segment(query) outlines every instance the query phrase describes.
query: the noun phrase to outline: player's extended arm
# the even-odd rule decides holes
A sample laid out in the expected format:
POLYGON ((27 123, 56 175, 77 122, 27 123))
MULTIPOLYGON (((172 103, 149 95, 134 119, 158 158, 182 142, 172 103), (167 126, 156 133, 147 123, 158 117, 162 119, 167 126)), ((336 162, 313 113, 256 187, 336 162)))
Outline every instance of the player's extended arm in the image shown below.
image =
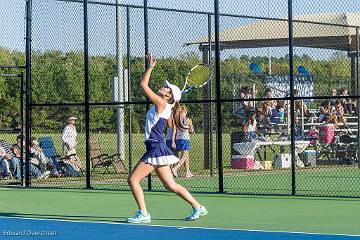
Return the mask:
POLYGON ((152 90, 148 85, 149 81, 152 71, 156 64, 156 60, 154 56, 150 53, 145 57, 147 57, 148 65, 149 66, 144 75, 141 81, 141 87, 145 93, 152 103, 156 105, 157 112, 160 113, 164 110, 166 105, 165 101, 152 90))

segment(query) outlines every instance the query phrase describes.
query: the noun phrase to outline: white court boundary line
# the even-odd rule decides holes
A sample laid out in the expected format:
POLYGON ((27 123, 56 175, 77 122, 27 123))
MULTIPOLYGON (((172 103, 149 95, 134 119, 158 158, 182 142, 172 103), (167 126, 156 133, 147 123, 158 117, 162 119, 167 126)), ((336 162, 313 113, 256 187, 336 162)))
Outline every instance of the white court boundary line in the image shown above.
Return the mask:
POLYGON ((210 230, 233 231, 237 231, 254 232, 275 233, 296 234, 313 235, 332 236, 355 237, 360 237, 360 235, 345 234, 341 234, 333 233, 335 234, 325 233, 308 232, 286 231, 274 231, 270 230, 248 229, 228 229, 220 228, 200 227, 196 227, 176 226, 172 226, 145 224, 136 224, 117 222, 95 221, 76 220, 60 219, 47 219, 39 218, 23 217, 19 217, 13 216, 15 217, 1 216, 0 214, 0 219, 16 219, 29 220, 46 221, 67 222, 97 224, 120 225, 136 226, 147 227, 154 227, 171 228, 180 229, 178 230, 185 229, 201 229, 210 230))

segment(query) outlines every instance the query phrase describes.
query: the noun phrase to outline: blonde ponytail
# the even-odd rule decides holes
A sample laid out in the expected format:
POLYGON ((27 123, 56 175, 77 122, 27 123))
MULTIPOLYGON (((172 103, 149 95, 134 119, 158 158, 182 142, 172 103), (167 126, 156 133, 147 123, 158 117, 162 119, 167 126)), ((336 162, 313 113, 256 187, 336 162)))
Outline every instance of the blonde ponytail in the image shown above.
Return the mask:
POLYGON ((183 107, 181 107, 179 102, 177 101, 175 101, 172 114, 173 120, 174 123, 176 127, 182 130, 186 130, 189 128, 185 126, 184 126, 180 119, 180 115, 181 109, 183 107))
POLYGON ((176 126, 178 126, 177 122, 178 123, 179 123, 180 113, 180 103, 177 101, 175 101, 173 105, 172 115, 173 121, 176 126))

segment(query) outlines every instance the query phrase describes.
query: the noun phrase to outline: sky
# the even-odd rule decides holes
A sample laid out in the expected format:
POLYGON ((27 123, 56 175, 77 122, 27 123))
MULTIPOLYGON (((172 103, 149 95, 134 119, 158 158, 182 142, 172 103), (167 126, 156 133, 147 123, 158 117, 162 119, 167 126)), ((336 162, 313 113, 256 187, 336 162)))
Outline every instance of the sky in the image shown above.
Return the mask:
POLYGON ((24 51, 25 47, 25 43, 24 39, 25 35, 24 29, 25 23, 25 0, 0 0, 0 47, 5 47, 14 50, 24 51))
MULTIPOLYGON (((33 0, 33 32, 32 46, 34 50, 43 51, 54 49, 59 49, 63 51, 80 51, 83 47, 82 3, 65 3, 52 0, 33 0)), ((155 54, 165 56, 176 56, 190 52, 199 52, 196 46, 184 47, 184 44, 207 34, 207 16, 185 13, 164 12, 149 10, 149 47, 155 54)), ((114 55, 116 50, 115 25, 115 7, 109 6, 89 5, 89 49, 91 55, 114 55)), ((25 10, 25 0, 0 0, 0 47, 5 47, 13 50, 24 51, 25 24, 24 20, 25 10)), ((283 17, 287 15, 287 0, 219 0, 220 13, 270 17, 283 17)), ((293 7, 293 16, 299 15, 323 12, 360 12, 360 0, 294 0, 293 7)), ((148 0, 148 6, 209 12, 213 11, 213 0, 148 0)), ((142 55, 144 39, 143 34, 143 9, 131 9, 130 17, 131 25, 131 50, 133 55, 142 55)), ((256 21, 247 19, 236 19, 228 17, 220 17, 220 30, 234 27, 256 21)), ((228 51, 228 55, 248 54, 246 55, 269 54, 269 50, 258 49, 254 50, 228 51)), ((287 54, 287 48, 271 49, 270 54, 277 56, 283 56, 287 54)), ((126 50, 125 27, 125 21, 121 21, 122 30, 122 52, 126 50)), ((117 0, 126 4, 142 5, 144 0, 117 0)), ((319 51, 312 50, 308 53, 327 54, 332 51, 323 50, 319 51)), ((113 4, 116 0, 96 0, 113 4)), ((125 11, 123 8, 122 13, 123 20, 125 20, 125 11)), ((306 53, 310 50, 301 49, 300 52, 306 53)))

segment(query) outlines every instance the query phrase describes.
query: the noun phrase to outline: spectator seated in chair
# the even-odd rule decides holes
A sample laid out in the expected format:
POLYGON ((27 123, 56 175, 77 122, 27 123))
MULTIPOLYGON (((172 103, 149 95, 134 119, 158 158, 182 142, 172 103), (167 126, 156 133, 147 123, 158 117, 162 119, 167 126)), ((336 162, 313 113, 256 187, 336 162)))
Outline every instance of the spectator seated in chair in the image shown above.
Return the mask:
POLYGON ((345 116, 343 105, 342 106, 341 100, 337 99, 335 102, 336 106, 335 104, 335 114, 337 118, 337 122, 342 122, 344 124, 345 128, 349 128, 349 126, 347 122, 347 120, 345 116))
POLYGON ((255 109, 251 109, 247 114, 247 119, 244 126, 243 125, 244 139, 245 137, 244 142, 250 142, 255 140, 257 136, 257 132, 259 134, 257 130, 256 112, 255 109))
POLYGON ((50 172, 52 176, 58 176, 59 174, 52 160, 47 158, 41 148, 37 139, 32 137, 31 141, 30 150, 31 159, 31 163, 38 167, 42 173, 45 173, 50 174, 50 172), (52 170, 50 171, 47 170, 52 170))
POLYGON ((0 165, 2 174, 1 178, 7 180, 12 178, 12 175, 10 169, 10 163, 11 159, 3 147, 0 147, 0 165))
POLYGON ((319 113, 318 122, 321 123, 331 123, 335 125, 336 128, 338 124, 337 119, 337 118, 334 107, 331 106, 330 101, 326 101, 322 102, 321 106, 319 109, 319 113))
MULTIPOLYGON (((310 116, 310 112, 306 104, 305 105, 303 100, 295 100, 295 112, 300 115, 302 114, 302 111, 305 117, 309 117, 310 116)), ((299 92, 296 88, 294 91, 294 97, 298 97, 299 96, 299 92)))
POLYGON ((341 96, 345 97, 340 99, 342 105, 344 109, 344 113, 347 114, 352 115, 354 112, 357 116, 357 113, 356 102, 349 98, 348 91, 347 89, 343 87, 339 91, 339 96, 341 96))
POLYGON ((39 144, 45 156, 53 162, 59 174, 57 177, 64 176, 75 177, 80 176, 80 172, 77 172, 71 164, 70 166, 71 157, 75 156, 75 153, 74 155, 60 156, 57 152, 52 137, 48 136, 43 136, 43 137, 38 138, 39 144))
MULTIPOLYGON (((5 164, 4 173, 8 173, 8 176, 4 178, 7 179, 11 178, 11 175, 16 178, 20 180, 22 178, 21 174, 20 147, 21 138, 19 135, 17 139, 17 144, 15 144, 12 146, 4 141, 0 141, 0 153, 3 157, 2 159, 6 161, 4 164, 5 164), (15 145, 19 145, 15 149, 15 145), (12 168, 12 175, 10 171, 12 168), (5 150, 7 149, 8 151, 5 150)), ((38 179, 43 179, 48 177, 48 173, 42 173, 35 165, 31 164, 30 165, 30 175, 35 178, 38 179)), ((25 171, 25 167, 23 164, 23 174, 25 171)))

